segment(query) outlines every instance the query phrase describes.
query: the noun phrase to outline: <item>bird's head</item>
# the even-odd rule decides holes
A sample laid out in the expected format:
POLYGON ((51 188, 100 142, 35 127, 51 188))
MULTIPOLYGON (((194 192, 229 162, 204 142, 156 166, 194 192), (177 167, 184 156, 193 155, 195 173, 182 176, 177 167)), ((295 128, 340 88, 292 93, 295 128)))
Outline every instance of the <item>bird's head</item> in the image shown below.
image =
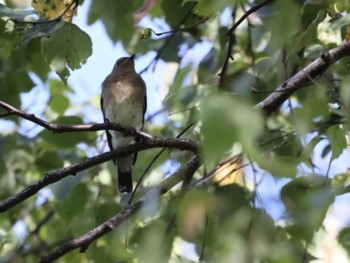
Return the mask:
POLYGON ((133 55, 129 57, 123 57, 118 59, 115 64, 113 70, 113 71, 120 72, 131 71, 135 71, 134 66, 134 56, 136 55, 133 55))

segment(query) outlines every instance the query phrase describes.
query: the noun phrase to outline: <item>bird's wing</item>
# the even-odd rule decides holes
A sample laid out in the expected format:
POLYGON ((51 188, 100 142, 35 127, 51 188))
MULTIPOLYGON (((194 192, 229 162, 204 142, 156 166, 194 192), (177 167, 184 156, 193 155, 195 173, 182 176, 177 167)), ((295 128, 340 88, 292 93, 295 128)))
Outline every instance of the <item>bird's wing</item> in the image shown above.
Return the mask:
MULTIPOLYGON (((147 96, 145 92, 144 98, 143 111, 142 124, 141 131, 143 128, 144 124, 145 114, 147 107, 147 96)), ((135 164, 137 159, 138 153, 137 151, 134 155, 133 162, 133 164, 135 164)), ((138 142, 141 140, 137 138, 136 137, 136 142, 138 142)), ((144 84, 145 85, 144 81, 141 79, 144 84)))
MULTIPOLYGON (((114 150, 112 142, 112 137, 109 131, 109 130, 106 129, 106 133, 108 145, 111 151, 114 150)), ((101 95, 101 98, 100 102, 103 115, 103 117, 104 123, 108 123, 110 122, 108 118, 105 117, 105 114, 103 104, 103 98, 101 95)), ((113 160, 113 161, 116 165, 116 160, 114 159, 113 160)))
POLYGON ((147 97, 145 92, 144 99, 143 112, 142 127, 143 128, 144 123, 144 119, 147 107, 147 97))

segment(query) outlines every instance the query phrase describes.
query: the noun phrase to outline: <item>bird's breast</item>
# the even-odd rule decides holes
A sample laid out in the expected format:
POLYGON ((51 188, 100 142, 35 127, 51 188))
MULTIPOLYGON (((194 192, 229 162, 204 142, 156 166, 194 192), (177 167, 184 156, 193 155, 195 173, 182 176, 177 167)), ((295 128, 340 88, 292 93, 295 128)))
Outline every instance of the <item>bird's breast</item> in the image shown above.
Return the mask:
POLYGON ((120 124, 133 127, 139 130, 142 128, 143 116, 143 97, 138 88, 136 88, 128 83, 116 82, 112 83, 110 87, 104 95, 104 106, 106 117, 112 122, 120 123, 120 124))
POLYGON ((120 82, 116 82, 116 83, 111 84, 111 89, 110 96, 114 99, 112 100, 118 103, 122 103, 126 101, 129 101, 134 98, 133 97, 137 95, 135 91, 135 89, 132 85, 120 82))

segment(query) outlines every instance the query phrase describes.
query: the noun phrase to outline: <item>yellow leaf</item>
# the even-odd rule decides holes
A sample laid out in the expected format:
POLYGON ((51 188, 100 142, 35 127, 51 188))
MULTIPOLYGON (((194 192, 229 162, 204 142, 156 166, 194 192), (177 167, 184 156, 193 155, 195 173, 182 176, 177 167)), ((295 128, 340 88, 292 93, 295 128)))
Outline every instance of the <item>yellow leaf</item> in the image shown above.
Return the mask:
POLYGON ((347 25, 346 28, 346 40, 349 41, 350 39, 350 25, 347 25))
POLYGON ((74 2, 74 0, 32 0, 32 7, 40 13, 40 15, 41 15, 49 20, 53 20, 62 16, 62 20, 67 22, 71 21, 73 16, 76 15, 77 11, 77 6, 74 2))
POLYGON ((242 161, 240 156, 235 156, 227 159, 220 163, 216 168, 214 176, 214 180, 218 182, 220 186, 223 186, 231 184, 237 184, 242 186, 245 185, 243 172, 242 169, 242 161))

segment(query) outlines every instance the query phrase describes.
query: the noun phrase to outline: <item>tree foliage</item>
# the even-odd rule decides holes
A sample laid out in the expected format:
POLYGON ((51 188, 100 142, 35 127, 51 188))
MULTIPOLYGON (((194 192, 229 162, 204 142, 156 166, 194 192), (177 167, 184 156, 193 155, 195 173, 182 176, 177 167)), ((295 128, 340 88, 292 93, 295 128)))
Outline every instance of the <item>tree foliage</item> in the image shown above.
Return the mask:
MULTIPOLYGON (((349 4, 347 0, 238 0, 160 0, 114 1, 32 0, 32 8, 19 7, 10 1, 5 5, 0 4, 0 126, 0 239, 0 262, 50 262, 58 258, 64 262, 305 262, 325 256, 319 249, 320 235, 325 235, 325 219, 339 198, 345 198, 349 191, 349 173, 335 171, 332 164, 344 161, 349 129, 350 90, 348 73, 350 49, 349 4), (159 63, 176 66, 176 71, 164 97, 163 108, 146 120, 144 133, 116 124, 88 123, 83 111, 73 111, 74 86, 69 83, 70 74, 85 64, 93 52, 91 37, 73 22, 83 4, 89 6, 87 20, 90 25, 101 20, 110 41, 121 43, 127 52, 138 57, 153 55, 153 60, 141 73, 153 73, 159 63), (111 160, 138 151, 139 157, 133 173, 136 190, 132 195, 121 195, 116 192, 115 171, 111 160), (106 149, 103 134, 106 129, 118 130, 126 135, 138 137, 138 142, 130 146, 102 153, 106 149), (21 95, 30 92, 39 82, 44 85, 48 101, 37 99, 37 104, 45 104, 45 112, 37 112, 34 105, 28 106, 21 95), (280 219, 268 212, 276 203, 262 204, 259 190, 265 186, 279 195, 280 219), (187 63, 183 54, 197 48, 202 44, 210 46, 204 55, 187 63), (266 177, 286 182, 281 189, 273 189, 266 177), (149 19, 150 27, 141 28, 143 19, 149 19), (154 121, 159 115, 163 121, 154 121)), ((337 241, 349 255, 349 227, 338 232, 337 241)), ((89 105, 98 110, 92 98, 89 105)))

